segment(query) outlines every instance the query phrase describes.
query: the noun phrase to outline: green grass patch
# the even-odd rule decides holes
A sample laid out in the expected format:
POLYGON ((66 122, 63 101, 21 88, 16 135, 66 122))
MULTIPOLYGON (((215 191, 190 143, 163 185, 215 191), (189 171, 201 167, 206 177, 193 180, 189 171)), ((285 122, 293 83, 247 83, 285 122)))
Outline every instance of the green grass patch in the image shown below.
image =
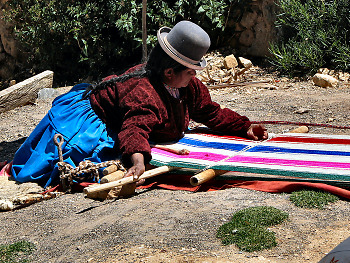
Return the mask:
POLYGON ((306 190, 300 190, 302 191, 297 191, 292 193, 290 196, 290 201, 293 203, 298 207, 307 208, 311 208, 324 209, 327 204, 335 202, 339 200, 339 197, 327 192, 318 191, 306 190))
POLYGON ((0 245, 0 263, 26 263, 30 262, 27 259, 23 258, 32 253, 32 252, 35 248, 35 246, 33 243, 26 241, 20 241, 15 243, 7 245, 0 245))
POLYGON ((252 227, 241 227, 237 229, 232 233, 222 240, 223 245, 228 245, 233 244, 237 245, 240 250, 249 252, 258 251, 271 248, 277 245, 275 236, 275 232, 269 231, 264 227, 258 226, 252 227))
POLYGON ((235 213, 229 222, 221 225, 217 231, 217 237, 222 239, 222 244, 225 245, 236 244, 241 250, 250 252, 268 249, 277 245, 275 233, 268 230, 266 227, 273 226, 281 223, 288 218, 288 214, 276 208, 268 206, 261 206, 259 207, 253 207, 241 210, 235 213))

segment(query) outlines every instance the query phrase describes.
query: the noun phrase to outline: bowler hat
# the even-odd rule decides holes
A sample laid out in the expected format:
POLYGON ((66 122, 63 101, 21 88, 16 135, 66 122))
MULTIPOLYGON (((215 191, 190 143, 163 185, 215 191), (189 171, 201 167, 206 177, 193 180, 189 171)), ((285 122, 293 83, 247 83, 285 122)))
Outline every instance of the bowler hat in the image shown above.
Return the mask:
POLYGON ((189 21, 181 21, 175 25, 172 29, 168 27, 163 27, 158 30, 157 35, 158 41, 163 50, 172 58, 181 64, 189 68, 196 69, 202 69, 207 65, 206 61, 203 57, 206 53, 210 46, 210 37, 202 28, 195 24, 189 21))

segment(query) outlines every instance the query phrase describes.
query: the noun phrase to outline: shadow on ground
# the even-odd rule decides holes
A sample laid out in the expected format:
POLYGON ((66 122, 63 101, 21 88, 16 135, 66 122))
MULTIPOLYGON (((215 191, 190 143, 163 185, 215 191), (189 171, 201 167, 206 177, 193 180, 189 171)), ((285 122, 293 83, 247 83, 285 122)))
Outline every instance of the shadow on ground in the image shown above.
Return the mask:
POLYGON ((26 139, 28 137, 23 137, 19 139, 14 141, 8 142, 4 141, 0 143, 0 151, 1 153, 0 158, 0 162, 8 161, 9 163, 13 158, 15 153, 18 149, 23 143, 26 139))

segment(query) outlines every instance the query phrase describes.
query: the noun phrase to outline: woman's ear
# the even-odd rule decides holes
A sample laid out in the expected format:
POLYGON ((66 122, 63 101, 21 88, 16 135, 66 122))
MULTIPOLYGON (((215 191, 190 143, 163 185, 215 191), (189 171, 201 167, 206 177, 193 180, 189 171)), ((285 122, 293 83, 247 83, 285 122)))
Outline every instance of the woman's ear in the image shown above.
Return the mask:
POLYGON ((165 80, 171 80, 175 74, 174 75, 174 71, 173 68, 169 68, 164 70, 164 74, 165 80))

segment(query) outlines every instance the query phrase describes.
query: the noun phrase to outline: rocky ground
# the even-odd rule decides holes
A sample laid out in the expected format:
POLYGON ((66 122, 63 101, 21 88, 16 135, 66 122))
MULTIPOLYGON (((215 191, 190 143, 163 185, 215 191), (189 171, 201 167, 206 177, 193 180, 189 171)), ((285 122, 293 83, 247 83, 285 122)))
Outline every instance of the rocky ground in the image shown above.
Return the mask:
MULTIPOLYGON (((345 199, 329 205, 323 210, 298 208, 289 201, 289 194, 274 194, 235 188, 218 191, 193 193, 182 191, 154 190, 138 190, 135 196, 125 199, 100 202, 85 198, 83 193, 68 194, 17 210, 0 213, 0 244, 24 240, 32 241, 37 248, 30 258, 34 262, 317 262, 334 247, 350 235, 350 203, 345 199), (275 248, 253 253, 243 252, 233 245, 224 247, 215 236, 218 227, 229 220, 233 213, 244 208, 263 205, 273 206, 289 213, 289 220, 270 229, 276 233, 278 244, 275 248)), ((311 80, 298 81, 282 78, 259 67, 252 67, 239 81, 247 85, 215 89, 211 89, 212 98, 223 106, 231 108, 255 121, 287 121, 331 124, 349 127, 350 97, 350 83, 342 80, 336 88, 322 88, 314 85, 311 80), (259 84, 247 84, 255 81, 265 81, 259 84)), ((12 159, 15 151, 30 133, 50 107, 51 99, 37 101, 36 105, 28 105, 0 114, 0 162, 12 159)), ((350 135, 350 129, 334 129, 317 126, 310 126, 310 133, 345 134, 350 135)), ((281 133, 297 127, 292 125, 267 125, 270 132, 281 133)), ((60 92, 66 92, 69 88, 61 88, 60 92)))

